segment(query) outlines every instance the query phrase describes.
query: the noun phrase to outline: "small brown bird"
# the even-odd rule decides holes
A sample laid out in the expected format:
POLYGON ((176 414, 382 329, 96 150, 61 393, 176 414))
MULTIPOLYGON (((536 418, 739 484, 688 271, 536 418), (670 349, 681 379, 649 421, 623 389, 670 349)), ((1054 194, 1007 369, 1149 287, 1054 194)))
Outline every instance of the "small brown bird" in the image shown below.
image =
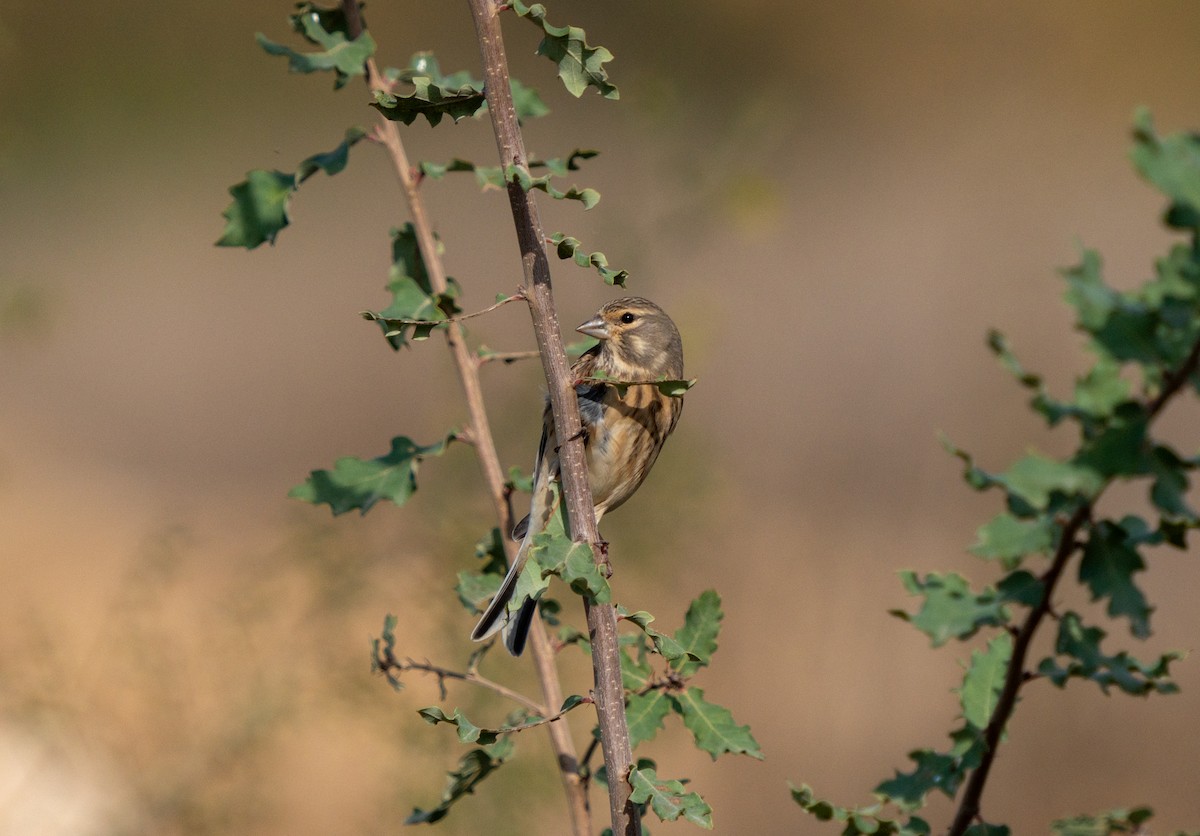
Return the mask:
MULTIPOLYGON (((579 357, 572 366, 583 429, 586 457, 596 519, 624 503, 643 482, 680 417, 683 398, 666 396, 654 385, 630 385, 622 396, 614 386, 592 380, 596 375, 627 383, 683 378, 682 340, 674 323, 660 307, 641 297, 625 297, 609 302, 575 330, 598 339, 600 343, 579 357)), ((549 485, 560 478, 557 440, 549 402, 543 414, 543 430, 534 469, 531 512, 513 528, 512 537, 522 539, 521 547, 499 590, 471 634, 478 642, 503 629, 506 648, 515 656, 521 655, 538 604, 529 597, 517 605, 511 601, 535 534, 543 531, 558 509, 549 485)))

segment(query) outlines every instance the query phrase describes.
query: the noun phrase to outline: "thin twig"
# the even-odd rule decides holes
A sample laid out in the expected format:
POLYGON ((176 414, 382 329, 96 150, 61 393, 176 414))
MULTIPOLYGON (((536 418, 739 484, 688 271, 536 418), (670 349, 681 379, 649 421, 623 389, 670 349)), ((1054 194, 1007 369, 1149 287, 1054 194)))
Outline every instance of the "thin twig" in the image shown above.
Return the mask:
MULTIPOLYGON (((469 415, 469 431, 501 532, 511 531, 513 518, 505 492, 505 476, 499 460, 484 403, 477 365, 466 345, 464 330, 459 322, 452 322, 443 330, 463 389, 469 415)), ((420 178, 410 165, 396 124, 381 117, 377 138, 387 150, 401 185, 417 237, 418 245, 433 291, 439 294, 445 293, 448 287, 445 268, 437 248, 431 223, 419 191, 420 178)), ((556 723, 547 726, 567 801, 573 836, 590 836, 591 820, 586 787, 579 773, 578 762, 568 724, 556 723)), ((530 632, 530 647, 546 706, 562 706, 563 698, 553 652, 540 619, 535 619, 530 632)), ((362 30, 357 0, 341 0, 351 38, 357 37, 362 30)), ((390 92, 391 86, 378 70, 373 59, 366 63, 368 84, 372 89, 390 92)), ((509 563, 516 558, 516 545, 507 538, 502 538, 509 563)))
POLYGON ((491 362, 501 362, 508 364, 527 359, 537 359, 541 354, 535 350, 528 351, 494 352, 478 355, 477 362, 481 365, 491 362))
MULTIPOLYGON (((1060 540, 1050 567, 1041 579, 1042 593, 1037 605, 1029 612, 1014 640, 1012 653, 1001 692, 984 733, 984 748, 979 765, 971 774, 949 831, 950 836, 962 836, 980 815, 982 795, 1004 730, 1014 710, 1020 687, 1031 678, 1025 667, 1030 644, 1043 619, 1052 612, 1051 605, 1053 594, 1067 564, 1080 544, 1076 540, 1080 530, 1090 520, 1093 507, 1113 480, 1109 478, 1091 500, 1080 506, 1062 525, 1060 540)), ((1148 423, 1157 416, 1168 402, 1200 367, 1200 340, 1196 341, 1190 353, 1178 369, 1165 375, 1165 385, 1158 395, 1143 404, 1148 423)))
POLYGON ((371 311, 363 311, 360 315, 365 319, 403 325, 424 325, 439 326, 463 321, 490 313, 514 301, 525 301, 525 296, 518 294, 500 300, 487 308, 470 313, 458 315, 439 320, 407 319, 388 318, 371 311))
POLYGON ((419 662, 410 658, 403 662, 395 659, 389 650, 380 662, 381 669, 399 672, 414 671, 430 674, 437 677, 444 697, 445 691, 441 681, 448 679, 461 681, 490 690, 502 697, 520 704, 539 716, 545 712, 545 707, 535 700, 502 684, 471 671, 458 671, 435 665, 428 661, 419 662))

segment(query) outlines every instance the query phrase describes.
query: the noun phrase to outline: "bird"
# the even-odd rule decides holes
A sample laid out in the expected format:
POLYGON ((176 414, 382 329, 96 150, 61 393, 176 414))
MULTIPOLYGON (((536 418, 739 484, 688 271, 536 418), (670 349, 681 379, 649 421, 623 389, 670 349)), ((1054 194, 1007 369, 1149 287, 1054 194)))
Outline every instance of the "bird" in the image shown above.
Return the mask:
MULTIPOLYGON (((596 520, 625 503, 641 486, 679 420, 683 398, 666 395, 648 381, 683 379, 683 345, 676 324, 658 305, 642 297, 623 297, 608 302, 575 330, 599 341, 572 364, 571 371, 580 413, 587 466, 596 520), (621 389, 596 377, 612 381, 642 383, 621 389)), ((511 536, 522 544, 498 591, 473 630, 471 638, 481 642, 501 630, 507 650, 515 657, 522 654, 537 607, 536 599, 528 598, 515 605, 511 602, 535 536, 543 531, 557 512, 558 493, 550 485, 560 479, 559 446, 548 398, 543 414, 542 433, 535 462, 530 514, 515 525, 511 536)))

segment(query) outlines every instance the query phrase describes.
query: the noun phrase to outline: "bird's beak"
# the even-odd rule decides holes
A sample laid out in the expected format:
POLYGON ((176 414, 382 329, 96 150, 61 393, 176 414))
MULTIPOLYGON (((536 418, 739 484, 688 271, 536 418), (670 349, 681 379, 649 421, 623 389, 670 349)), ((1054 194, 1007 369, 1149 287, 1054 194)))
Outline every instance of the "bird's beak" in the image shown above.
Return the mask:
POLYGON ((586 321, 577 327, 576 331, 603 341, 609 339, 611 335, 608 324, 604 321, 600 315, 597 315, 586 321))

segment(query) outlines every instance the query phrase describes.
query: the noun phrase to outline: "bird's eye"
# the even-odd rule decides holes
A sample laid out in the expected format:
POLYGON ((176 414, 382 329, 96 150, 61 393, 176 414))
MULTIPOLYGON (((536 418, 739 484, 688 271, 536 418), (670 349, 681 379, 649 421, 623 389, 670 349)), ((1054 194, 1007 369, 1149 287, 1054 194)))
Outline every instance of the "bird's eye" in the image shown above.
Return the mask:
POLYGON ((621 323, 630 324, 636 320, 636 315, 630 312, 625 312, 620 318, 621 323))

